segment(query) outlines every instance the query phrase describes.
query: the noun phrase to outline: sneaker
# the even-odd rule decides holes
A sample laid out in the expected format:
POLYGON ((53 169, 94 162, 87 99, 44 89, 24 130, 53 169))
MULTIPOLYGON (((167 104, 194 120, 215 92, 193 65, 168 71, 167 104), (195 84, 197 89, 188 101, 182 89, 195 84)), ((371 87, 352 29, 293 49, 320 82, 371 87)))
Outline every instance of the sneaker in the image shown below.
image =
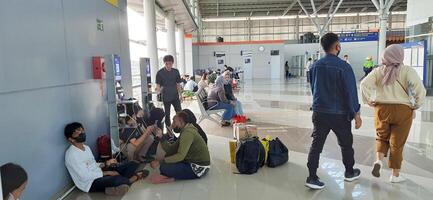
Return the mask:
POLYGON ((398 183, 403 182, 407 179, 406 178, 400 175, 398 177, 391 175, 390 180, 388 180, 392 183, 398 183))
POLYGON ((378 160, 375 162, 374 163, 372 173, 373 176, 376 177, 380 177, 380 171, 382 167, 383 163, 382 165, 382 161, 378 160))
POLYGON ((353 169, 353 172, 350 174, 349 175, 346 171, 344 180, 350 182, 351 182, 358 179, 360 177, 361 171, 358 169, 353 169))
POLYGON ((306 182, 305 186, 311 189, 320 190, 318 189, 323 189, 325 186, 325 184, 318 179, 320 178, 312 178, 308 177, 306 181, 306 182))
POLYGON ((105 194, 113 196, 120 196, 124 195, 128 192, 129 188, 130 187, 126 184, 121 185, 116 187, 107 187, 105 190, 105 194))

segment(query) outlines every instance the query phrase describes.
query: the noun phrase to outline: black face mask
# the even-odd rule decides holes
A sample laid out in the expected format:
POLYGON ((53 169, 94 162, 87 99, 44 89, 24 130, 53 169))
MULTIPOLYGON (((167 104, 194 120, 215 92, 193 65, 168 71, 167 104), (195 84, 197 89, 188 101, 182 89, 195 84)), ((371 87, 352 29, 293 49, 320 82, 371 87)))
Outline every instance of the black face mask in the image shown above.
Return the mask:
POLYGON ((78 143, 84 143, 86 140, 86 133, 82 132, 78 137, 72 138, 78 143))
POLYGON ((336 56, 338 57, 341 51, 342 50, 338 51, 336 56))
POLYGON ((182 129, 177 127, 176 127, 172 129, 174 130, 173 131, 176 133, 180 133, 182 129))

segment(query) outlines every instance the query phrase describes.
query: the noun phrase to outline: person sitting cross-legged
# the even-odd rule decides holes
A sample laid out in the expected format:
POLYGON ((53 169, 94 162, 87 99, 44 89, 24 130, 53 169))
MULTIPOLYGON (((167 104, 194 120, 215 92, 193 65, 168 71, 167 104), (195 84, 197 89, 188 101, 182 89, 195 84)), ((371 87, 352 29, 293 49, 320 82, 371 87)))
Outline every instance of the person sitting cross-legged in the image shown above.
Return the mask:
POLYGON ((144 171, 136 171, 140 163, 135 162, 130 162, 119 164, 115 159, 111 159, 102 164, 98 164, 95 159, 90 148, 85 144, 86 140, 86 133, 81 123, 73 122, 65 126, 64 134, 66 138, 71 145, 66 151, 65 156, 65 164, 75 185, 84 192, 104 192, 108 195, 124 195, 128 190, 130 185, 148 175, 148 172, 144 171))
MULTIPOLYGON (((172 182, 179 180, 197 179, 206 175, 210 168, 210 156, 208 148, 203 138, 202 138, 193 124, 187 123, 188 119, 188 114, 183 111, 181 111, 174 116, 172 125, 173 131, 181 134, 174 144, 163 140, 161 142, 162 146, 167 153, 165 159, 161 161, 156 160, 151 163, 151 167, 155 169, 159 168, 161 174, 156 174, 151 177, 151 182, 155 184, 172 182)), ((162 138, 162 131, 158 131, 157 136, 158 138, 162 138)))

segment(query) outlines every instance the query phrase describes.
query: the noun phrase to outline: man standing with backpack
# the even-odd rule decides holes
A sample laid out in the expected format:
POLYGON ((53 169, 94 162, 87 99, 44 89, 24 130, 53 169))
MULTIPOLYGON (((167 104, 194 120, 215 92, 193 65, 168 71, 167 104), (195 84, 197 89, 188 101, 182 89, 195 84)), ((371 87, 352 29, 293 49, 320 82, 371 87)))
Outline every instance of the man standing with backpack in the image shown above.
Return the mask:
POLYGON ((312 189, 321 189, 325 187, 324 183, 320 181, 316 173, 319 165, 320 154, 322 150, 327 137, 331 130, 336 134, 341 151, 345 168, 345 181, 354 181, 360 177, 360 169, 353 169, 354 163, 353 136, 351 130, 351 121, 355 118, 355 128, 360 129, 362 122, 360 115, 360 106, 358 99, 356 82, 354 72, 349 64, 338 57, 341 50, 338 36, 333 33, 327 33, 321 39, 321 45, 326 53, 326 56, 314 63, 310 71, 310 81, 313 97, 313 114, 312 119, 314 126, 314 130, 312 134, 313 139, 308 156, 308 162, 309 176, 306 181, 306 186, 312 189))

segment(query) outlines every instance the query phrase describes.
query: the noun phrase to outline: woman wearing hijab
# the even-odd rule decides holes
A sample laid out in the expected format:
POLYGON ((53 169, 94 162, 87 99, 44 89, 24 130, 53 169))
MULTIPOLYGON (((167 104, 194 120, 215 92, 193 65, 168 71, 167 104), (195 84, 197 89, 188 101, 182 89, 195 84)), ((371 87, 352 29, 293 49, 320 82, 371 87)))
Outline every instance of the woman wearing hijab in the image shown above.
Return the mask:
POLYGON ((236 115, 244 115, 244 114, 241 102, 234 96, 232 84, 231 72, 229 71, 225 71, 222 76, 224 77, 224 88, 226 96, 226 97, 229 101, 233 101, 237 103, 236 104, 234 108, 234 111, 236 115))
POLYGON ((211 110, 224 109, 225 111, 223 115, 223 120, 221 123, 222 126, 229 126, 231 125, 230 121, 233 117, 235 113, 234 112, 234 107, 236 106, 236 102, 235 101, 231 101, 227 99, 224 88, 224 76, 218 76, 216 80, 215 79, 215 83, 209 91, 207 101, 208 99, 208 105, 211 110))
POLYGON ((8 163, 1 166, 0 169, 1 178, 2 196, 4 200, 18 200, 21 196, 25 189, 27 184, 28 178, 26 171, 20 166, 16 164, 12 163, 8 163))
POLYGON ((394 44, 386 48, 381 58, 382 62, 382 66, 375 69, 361 82, 361 89, 363 102, 375 108, 376 148, 376 160, 373 165, 372 175, 376 177, 380 177, 380 171, 382 167, 382 160, 389 151, 390 153, 388 165, 392 170, 392 174, 390 178, 390 183, 398 183, 407 180, 399 174, 403 159, 402 155, 403 151, 415 114, 414 111, 421 107, 425 99, 426 91, 421 80, 413 68, 403 65, 404 51, 400 45, 394 44))

